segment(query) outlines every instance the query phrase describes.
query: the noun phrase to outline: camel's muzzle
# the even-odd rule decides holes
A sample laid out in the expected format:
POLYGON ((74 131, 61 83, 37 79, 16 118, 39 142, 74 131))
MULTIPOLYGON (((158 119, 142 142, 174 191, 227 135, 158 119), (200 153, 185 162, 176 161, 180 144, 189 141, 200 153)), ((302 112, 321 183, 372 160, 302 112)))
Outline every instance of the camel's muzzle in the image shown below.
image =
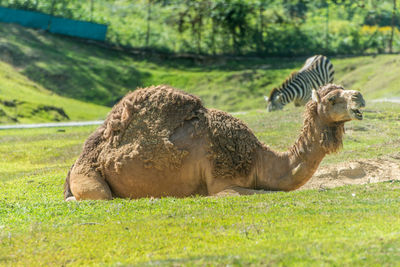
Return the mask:
POLYGON ((352 95, 351 100, 352 104, 350 110, 350 114, 352 118, 358 120, 362 120, 363 118, 363 114, 361 109, 365 107, 366 105, 365 101, 363 97, 360 92, 356 92, 352 95))

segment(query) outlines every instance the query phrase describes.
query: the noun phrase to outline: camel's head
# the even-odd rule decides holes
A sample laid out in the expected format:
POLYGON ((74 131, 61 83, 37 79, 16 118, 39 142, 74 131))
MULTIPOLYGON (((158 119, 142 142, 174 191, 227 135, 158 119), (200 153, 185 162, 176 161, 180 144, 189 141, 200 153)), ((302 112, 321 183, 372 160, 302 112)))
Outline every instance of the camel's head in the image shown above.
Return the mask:
POLYGON ((360 92, 353 90, 346 90, 341 86, 333 84, 329 84, 322 87, 317 91, 313 90, 313 94, 312 95, 313 101, 317 102, 317 111, 319 116, 325 123, 329 124, 341 122, 345 122, 353 120, 362 120, 363 117, 361 109, 365 107, 365 101, 362 96, 360 92))
POLYGON ((277 88, 274 88, 271 92, 269 97, 264 96, 264 98, 267 102, 267 111, 269 112, 283 109, 284 105, 282 102, 281 95, 281 94, 277 88))

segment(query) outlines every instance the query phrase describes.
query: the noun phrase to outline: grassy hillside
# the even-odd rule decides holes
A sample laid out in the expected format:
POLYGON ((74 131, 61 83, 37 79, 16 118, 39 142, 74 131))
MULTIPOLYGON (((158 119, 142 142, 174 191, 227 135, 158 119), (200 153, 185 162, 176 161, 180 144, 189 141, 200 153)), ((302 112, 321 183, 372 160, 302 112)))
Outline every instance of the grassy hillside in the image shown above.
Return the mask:
POLYGON ((377 56, 358 57, 343 59, 332 59, 336 70, 337 81, 347 87, 361 90, 368 99, 400 97, 400 77, 399 73, 400 69, 400 55, 381 55, 377 56))
MULTIPOLYGON (((257 109, 265 109, 264 97, 273 87, 277 86, 293 71, 298 69, 303 65, 305 58, 281 59, 274 58, 264 59, 242 59, 210 58, 201 63, 180 59, 165 59, 158 55, 136 56, 118 51, 103 48, 76 40, 53 35, 8 24, 2 24, 0 28, 0 59, 14 67, 19 73, 39 86, 60 95, 98 104, 111 106, 128 91, 140 86, 165 83, 182 89, 200 96, 208 107, 214 107, 229 111, 257 109)), ((336 71, 336 81, 350 88, 360 89, 368 100, 375 98, 400 96, 400 78, 397 74, 400 64, 400 55, 380 55, 349 58, 332 58, 336 71)))
POLYGON ((13 67, 6 63, 0 61, 0 123, 14 123, 18 122, 22 123, 56 121, 75 120, 90 120, 103 118, 108 111, 108 108, 101 106, 59 96, 37 84, 16 71, 13 67))

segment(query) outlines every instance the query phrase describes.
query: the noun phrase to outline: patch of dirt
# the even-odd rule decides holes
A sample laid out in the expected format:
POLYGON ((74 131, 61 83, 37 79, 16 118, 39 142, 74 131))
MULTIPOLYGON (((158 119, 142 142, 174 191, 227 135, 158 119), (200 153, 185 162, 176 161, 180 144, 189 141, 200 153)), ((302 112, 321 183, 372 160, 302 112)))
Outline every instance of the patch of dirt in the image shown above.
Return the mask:
POLYGON ((381 182, 391 180, 400 180, 400 154, 391 155, 375 159, 361 160, 331 165, 320 167, 314 175, 301 189, 319 189, 332 188, 340 186, 356 184, 364 184, 381 182))

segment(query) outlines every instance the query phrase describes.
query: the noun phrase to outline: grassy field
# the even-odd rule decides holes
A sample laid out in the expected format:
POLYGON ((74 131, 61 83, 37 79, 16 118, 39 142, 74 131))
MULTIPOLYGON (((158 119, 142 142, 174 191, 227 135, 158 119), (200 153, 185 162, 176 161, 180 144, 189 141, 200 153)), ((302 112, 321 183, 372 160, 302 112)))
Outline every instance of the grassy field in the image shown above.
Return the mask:
MULTIPOLYGON (((157 199, 98 201, 88 201, 76 203, 64 203, 62 194, 64 178, 70 166, 78 156, 83 142, 95 127, 58 128, 0 131, 0 200, 0 265, 27 266, 50 265, 105 265, 109 266, 126 265, 233 265, 237 266, 258 265, 296 265, 300 266, 321 265, 359 266, 372 265, 396 266, 400 260, 400 214, 400 182, 392 182, 344 187, 319 191, 309 190, 245 197, 211 198, 197 197, 182 199, 169 198, 157 199)), ((342 152, 325 158, 323 164, 332 163, 395 153, 399 150, 399 119, 400 105, 374 104, 368 103, 364 121, 347 123, 347 132, 342 152)), ((300 129, 301 116, 298 109, 291 107, 282 112, 272 113, 254 111, 239 117, 249 124, 261 140, 278 150, 285 150, 295 139, 300 129)))

